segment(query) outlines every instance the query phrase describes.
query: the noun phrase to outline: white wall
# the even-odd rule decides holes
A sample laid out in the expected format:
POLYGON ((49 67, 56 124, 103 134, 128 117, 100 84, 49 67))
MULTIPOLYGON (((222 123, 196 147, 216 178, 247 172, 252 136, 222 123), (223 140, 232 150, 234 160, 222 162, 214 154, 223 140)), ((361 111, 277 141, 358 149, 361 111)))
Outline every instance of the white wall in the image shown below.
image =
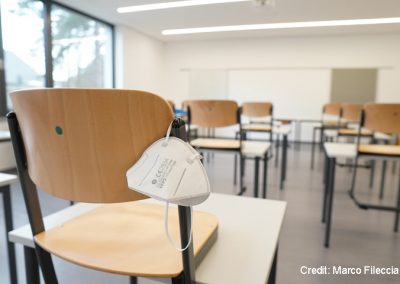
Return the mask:
POLYGON ((164 71, 165 54, 164 43, 156 39, 154 39, 130 28, 119 26, 116 29, 116 84, 117 88, 137 89, 149 91, 163 96, 164 88, 164 82, 165 78, 164 71))
POLYGON ((400 34, 385 34, 383 35, 371 35, 316 37, 294 37, 286 38, 272 37, 253 39, 243 39, 212 41, 195 41, 167 43, 165 47, 165 84, 166 96, 179 102, 188 98, 190 70, 225 70, 228 74, 228 98, 241 101, 248 100, 258 100, 264 95, 265 99, 274 101, 274 111, 278 116, 312 118, 319 118, 323 103, 328 102, 330 87, 330 69, 335 68, 380 68, 378 73, 377 102, 400 102, 400 34), (300 111, 294 111, 293 106, 299 103, 301 107, 300 111), (239 89, 247 91, 240 99, 239 89), (268 74, 264 82, 259 80, 268 74), (258 80, 251 80, 255 75, 258 80), (268 94, 271 89, 276 92, 268 94), (288 76, 279 76, 284 73, 288 76), (297 86, 299 91, 295 92, 297 86))

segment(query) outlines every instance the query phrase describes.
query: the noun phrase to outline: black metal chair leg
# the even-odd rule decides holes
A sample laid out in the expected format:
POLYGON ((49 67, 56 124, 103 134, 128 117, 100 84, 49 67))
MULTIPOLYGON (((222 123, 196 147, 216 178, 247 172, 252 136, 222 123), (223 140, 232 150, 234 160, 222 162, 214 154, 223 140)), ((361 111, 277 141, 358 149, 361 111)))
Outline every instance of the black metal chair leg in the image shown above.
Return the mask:
POLYGON ((263 177, 263 192, 262 197, 265 199, 267 195, 267 184, 268 162, 268 153, 265 153, 264 160, 263 177))
POLYGON ((259 183, 259 165, 260 159, 259 157, 255 157, 255 165, 254 172, 255 170, 254 177, 254 197, 256 198, 258 197, 259 183))
POLYGON ((137 277, 133 276, 130 276, 130 284, 137 284, 138 282, 138 281, 137 277))

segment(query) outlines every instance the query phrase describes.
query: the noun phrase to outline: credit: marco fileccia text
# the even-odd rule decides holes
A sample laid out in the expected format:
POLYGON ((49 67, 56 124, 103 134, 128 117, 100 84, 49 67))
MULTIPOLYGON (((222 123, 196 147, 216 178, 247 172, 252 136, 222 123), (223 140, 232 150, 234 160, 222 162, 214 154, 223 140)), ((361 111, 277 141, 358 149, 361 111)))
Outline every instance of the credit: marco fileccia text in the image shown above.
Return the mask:
POLYGON ((371 265, 367 265, 358 267, 353 267, 337 265, 329 266, 310 267, 304 265, 300 267, 300 273, 304 275, 399 275, 400 271, 399 272, 399 267, 392 266, 384 267, 379 267, 371 265))

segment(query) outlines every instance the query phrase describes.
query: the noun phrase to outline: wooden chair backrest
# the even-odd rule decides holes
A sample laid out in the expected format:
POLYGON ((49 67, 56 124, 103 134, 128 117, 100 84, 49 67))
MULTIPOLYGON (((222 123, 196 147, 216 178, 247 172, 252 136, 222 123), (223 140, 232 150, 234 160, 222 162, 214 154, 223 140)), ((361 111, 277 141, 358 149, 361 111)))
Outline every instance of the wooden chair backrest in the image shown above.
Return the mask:
POLYGON ((131 201, 146 198, 143 194, 127 189, 126 172, 140 157, 146 148, 158 139, 164 136, 173 117, 170 107, 166 101, 160 97, 153 94, 141 91, 108 89, 38 89, 12 92, 11 97, 19 123, 24 143, 27 159, 29 175, 36 185, 50 194, 64 199, 83 202, 105 203, 131 201))
POLYGON ((376 131, 381 132, 388 134, 400 134, 400 103, 387 104, 385 103, 369 103, 364 106, 364 121, 363 126, 367 128, 372 131, 376 131))
POLYGON ((326 114, 335 116, 339 116, 341 111, 341 103, 328 103, 323 106, 323 114, 326 114))
POLYGON ((347 121, 348 122, 359 122, 362 109, 363 109, 363 104, 356 104, 344 103, 346 104, 342 104, 342 113, 341 117, 347 121))
POLYGON ((185 102, 188 107, 190 111, 190 123, 202 127, 212 128, 217 127, 224 127, 238 124, 238 105, 235 101, 227 100, 193 100, 185 102))
POLYGON ((242 115, 249 117, 267 117, 272 116, 273 107, 272 103, 266 102, 247 102, 242 104, 242 115))

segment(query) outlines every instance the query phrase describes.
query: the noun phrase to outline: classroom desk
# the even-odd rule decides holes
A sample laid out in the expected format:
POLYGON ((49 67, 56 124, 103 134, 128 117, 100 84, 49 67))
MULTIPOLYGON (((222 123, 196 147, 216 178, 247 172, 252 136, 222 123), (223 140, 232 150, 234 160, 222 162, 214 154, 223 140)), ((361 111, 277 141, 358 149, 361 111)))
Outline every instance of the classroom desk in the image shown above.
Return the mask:
MULTIPOLYGON (((258 198, 259 194, 259 167, 260 159, 262 159, 264 163, 263 174, 263 188, 262 197, 266 199, 267 189, 267 179, 268 157, 268 153, 271 146, 269 142, 254 141, 250 141, 242 140, 241 145, 239 140, 220 138, 198 138, 190 142, 193 147, 200 151, 202 150, 219 151, 229 151, 239 153, 245 158, 255 159, 254 170, 254 192, 253 196, 258 198)), ((234 173, 234 180, 236 183, 236 158, 235 156, 234 173)), ((242 195, 245 191, 242 187, 237 195, 242 195)))
MULTIPOLYGON (((330 243, 330 235, 332 223, 332 215, 335 186, 335 176, 336 160, 339 158, 348 158, 353 159, 357 157, 357 144, 341 143, 324 143, 325 161, 325 181, 323 198, 322 221, 326 223, 325 232, 325 247, 329 247, 330 243)), ((390 158, 389 152, 392 153, 392 147, 398 147, 391 145, 370 145, 359 145, 360 149, 373 149, 374 151, 369 157, 371 158, 384 160, 390 158), (381 154, 375 154, 375 149, 379 148, 383 150, 381 154), (384 151, 389 148, 391 149, 387 152, 384 151)), ((397 228, 398 220, 397 222, 398 215, 396 215, 395 228, 397 228)), ((363 157, 368 158, 365 151, 363 157)))
MULTIPOLYGON (((277 135, 277 143, 279 143, 279 136, 282 136, 282 152, 281 163, 280 184, 280 190, 284 190, 284 184, 286 180, 287 164, 287 156, 288 140, 288 136, 291 132, 292 129, 290 124, 284 124, 273 128, 273 133, 277 135)), ((277 147, 276 150, 276 154, 278 157, 279 153, 279 147, 277 147)))
MULTIPOLYGON (((195 207, 195 210, 212 213, 219 219, 218 238, 196 269, 196 283, 221 284, 228 283, 232 284, 259 283, 275 283, 276 275, 278 244, 279 236, 286 208, 286 202, 252 198, 212 193, 205 202, 195 207)), ((29 224, 9 233, 10 241, 24 245, 27 277, 33 281, 29 283, 39 283, 39 274, 33 247, 33 240, 29 224)), ((79 203, 44 218, 44 222, 47 229, 57 226, 69 220, 102 205, 94 204, 79 203)), ((162 204, 156 200, 148 199, 140 202, 162 204)))
POLYGON ((321 119, 307 119, 295 118, 291 120, 294 122, 295 128, 295 135, 294 139, 297 145, 297 149, 300 149, 301 139, 301 128, 303 123, 319 124, 321 123, 321 119))
MULTIPOLYGON (((261 132, 275 134, 277 138, 276 143, 275 166, 276 167, 278 166, 279 152, 279 146, 280 136, 282 136, 282 152, 281 162, 280 185, 280 189, 283 190, 284 188, 284 184, 286 180, 287 164, 288 135, 292 132, 292 128, 290 123, 281 123, 272 127, 269 124, 251 123, 249 124, 244 124, 242 127, 242 132, 261 132)), ((290 120, 278 119, 279 122, 285 121, 286 122, 290 120)), ((289 121, 292 122, 292 120, 289 121)))
POLYGON ((341 158, 355 158, 357 154, 357 148, 356 144, 344 143, 324 143, 325 161, 325 181, 323 199, 322 218, 322 222, 325 222, 325 241, 324 245, 328 248, 330 244, 330 236, 332 220, 332 215, 334 192, 335 171, 336 165, 336 159, 341 158))

